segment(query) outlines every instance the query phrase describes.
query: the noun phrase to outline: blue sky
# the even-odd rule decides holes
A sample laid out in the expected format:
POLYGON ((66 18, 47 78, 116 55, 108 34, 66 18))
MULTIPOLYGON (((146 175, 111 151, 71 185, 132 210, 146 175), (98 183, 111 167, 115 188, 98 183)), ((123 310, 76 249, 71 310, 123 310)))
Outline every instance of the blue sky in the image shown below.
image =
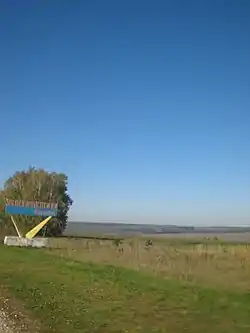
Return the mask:
POLYGON ((92 220, 125 220, 133 222, 173 223, 184 224, 245 224, 250 223, 250 53, 250 3, 246 1, 179 1, 113 0, 69 1, 3 0, 0 4, 0 81, 1 143, 0 184, 15 171, 32 165, 50 170, 65 172, 69 177, 69 191, 75 202, 70 214, 71 219, 92 220))

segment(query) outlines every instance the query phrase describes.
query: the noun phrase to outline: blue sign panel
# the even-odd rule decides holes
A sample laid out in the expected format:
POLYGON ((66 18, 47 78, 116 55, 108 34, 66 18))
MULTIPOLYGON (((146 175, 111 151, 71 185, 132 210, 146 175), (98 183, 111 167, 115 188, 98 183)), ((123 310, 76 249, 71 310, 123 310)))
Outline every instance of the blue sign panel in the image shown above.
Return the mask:
POLYGON ((5 212, 11 215, 16 215, 39 216, 56 216, 57 214, 58 209, 58 205, 55 203, 31 202, 31 201, 16 200, 6 199, 5 212))

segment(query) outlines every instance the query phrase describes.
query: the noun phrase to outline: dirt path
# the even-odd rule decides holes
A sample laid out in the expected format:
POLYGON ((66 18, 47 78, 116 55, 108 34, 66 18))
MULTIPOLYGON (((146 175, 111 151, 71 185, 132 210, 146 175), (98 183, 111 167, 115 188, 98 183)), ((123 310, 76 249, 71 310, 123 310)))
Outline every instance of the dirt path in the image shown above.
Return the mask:
POLYGON ((19 301, 15 299, 8 297, 7 293, 0 287, 0 333, 39 333, 40 329, 38 324, 27 312, 19 301))
POLYGON ((0 311, 0 333, 14 333, 13 329, 10 326, 10 324, 8 318, 7 318, 5 313, 2 311, 0 311))
POLYGON ((13 320, 11 320, 5 309, 6 301, 3 297, 1 297, 1 301, 0 316, 0 333, 15 333, 15 329, 14 331, 15 326, 13 320))

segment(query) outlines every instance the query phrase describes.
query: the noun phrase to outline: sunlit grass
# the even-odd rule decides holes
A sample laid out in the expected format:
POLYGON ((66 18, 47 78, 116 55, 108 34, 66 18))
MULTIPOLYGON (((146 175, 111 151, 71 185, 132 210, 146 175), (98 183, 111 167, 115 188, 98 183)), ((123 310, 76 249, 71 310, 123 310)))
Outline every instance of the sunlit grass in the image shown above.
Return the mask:
MULTIPOLYGON (((210 288, 171 279, 164 279, 140 272, 109 265, 93 264, 74 260, 83 257, 87 253, 95 253, 91 258, 99 261, 109 257, 106 255, 112 253, 112 259, 121 264, 122 255, 131 259, 129 264, 140 270, 144 261, 148 265, 153 262, 153 254, 167 256, 161 248, 145 250, 138 241, 133 245, 128 243, 123 253, 116 248, 121 246, 110 244, 101 246, 107 246, 102 257, 97 258, 97 243, 87 243, 85 248, 80 241, 73 248, 68 248, 64 250, 52 250, 50 254, 42 250, 10 248, 0 245, 0 283, 8 292, 10 296, 22 301, 33 318, 39 320, 39 333, 46 333, 50 332, 63 333, 87 332, 96 333, 139 333, 181 333, 185 332, 196 333, 204 332, 223 333, 248 333, 250 329, 250 294, 233 288, 231 291, 212 287, 213 280, 210 288), (52 255, 59 251, 61 255, 72 259, 61 258, 57 255, 52 255), (130 257, 133 252, 138 256, 133 262, 130 257), (145 260, 148 252, 149 259, 145 260)), ((184 255, 182 251, 172 248, 167 253, 176 256, 170 259, 171 264, 166 271, 166 262, 158 259, 154 266, 156 271, 172 272, 178 276, 178 271, 172 262, 179 257, 179 268, 184 267, 193 255, 200 260, 210 260, 208 255, 204 256, 203 249, 191 247, 189 253, 184 255)), ((231 255, 237 256, 238 252, 234 250, 231 255)), ((221 247, 219 254, 225 253, 221 247)))
POLYGON ((51 240, 51 252, 60 256, 86 262, 105 263, 120 266, 150 273, 164 278, 181 280, 213 286, 225 288, 235 288, 250 291, 250 245, 246 244, 229 244, 217 242, 208 242, 202 243, 182 241, 178 240, 174 241, 153 240, 151 246, 147 246, 147 240, 138 238, 121 241, 88 240, 84 239, 55 239, 51 240))

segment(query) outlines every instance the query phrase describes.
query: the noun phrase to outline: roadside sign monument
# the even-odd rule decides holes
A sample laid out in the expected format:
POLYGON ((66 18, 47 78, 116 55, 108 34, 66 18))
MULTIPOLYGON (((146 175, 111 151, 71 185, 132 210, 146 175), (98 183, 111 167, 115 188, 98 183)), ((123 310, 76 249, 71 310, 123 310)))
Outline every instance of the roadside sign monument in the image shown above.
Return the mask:
POLYGON ((58 208, 58 204, 56 203, 41 202, 37 201, 16 200, 5 198, 5 213, 10 215, 13 224, 18 235, 18 237, 14 237, 6 236, 4 242, 6 245, 19 246, 25 246, 42 247, 46 246, 47 238, 34 238, 37 234, 49 221, 53 217, 57 216, 58 208), (39 216, 47 217, 33 228, 29 231, 23 236, 20 231, 16 222, 13 215, 39 216))

